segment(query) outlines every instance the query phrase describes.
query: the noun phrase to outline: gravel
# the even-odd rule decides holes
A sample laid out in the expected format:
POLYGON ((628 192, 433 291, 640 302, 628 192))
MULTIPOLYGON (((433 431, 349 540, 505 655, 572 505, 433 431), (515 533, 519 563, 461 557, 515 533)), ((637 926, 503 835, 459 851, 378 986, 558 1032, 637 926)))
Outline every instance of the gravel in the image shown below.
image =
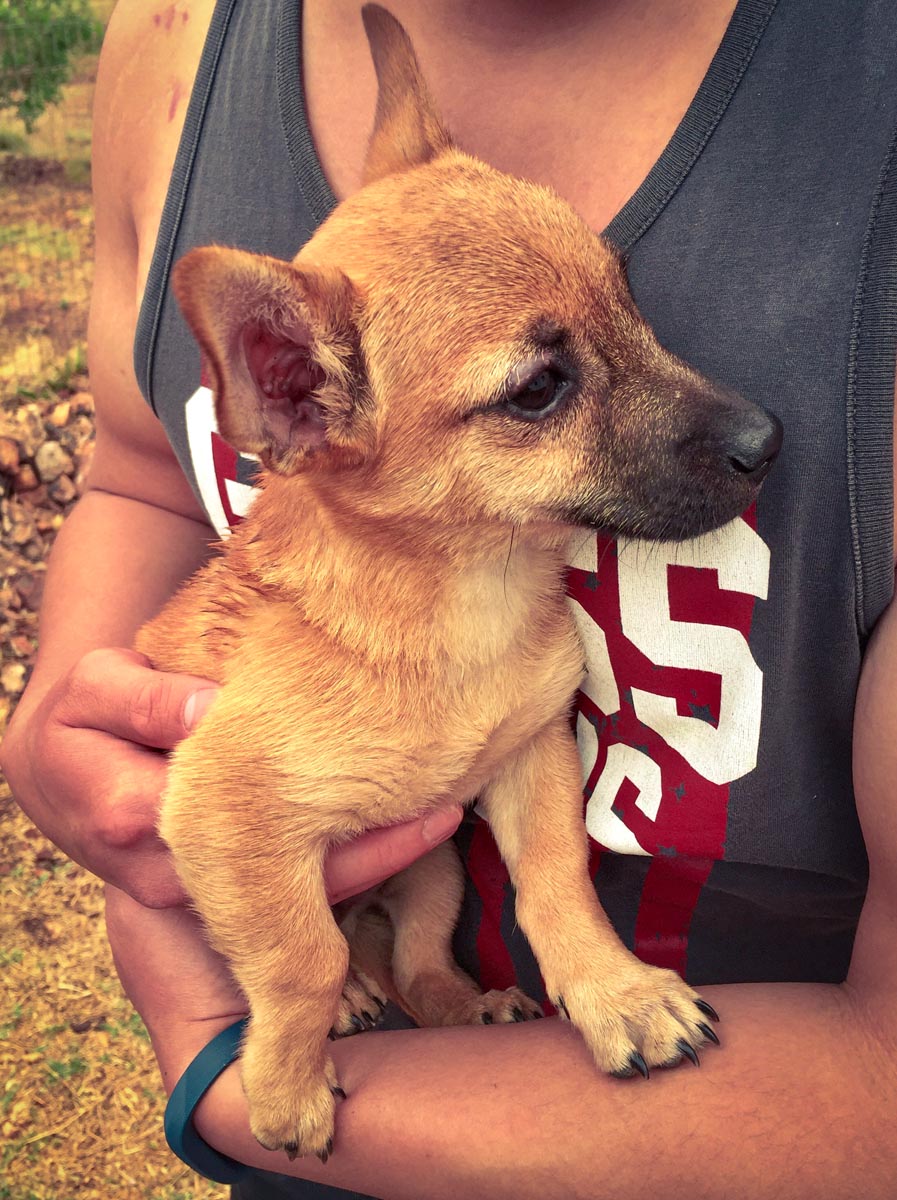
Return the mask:
POLYGON ((75 376, 67 388, 36 398, 16 398, 4 401, 0 414, 0 647, 0 733, 4 729, 9 716, 31 673, 36 646, 39 608, 43 592, 47 556, 67 511, 81 494, 92 455, 94 432, 94 405, 84 376, 75 376))

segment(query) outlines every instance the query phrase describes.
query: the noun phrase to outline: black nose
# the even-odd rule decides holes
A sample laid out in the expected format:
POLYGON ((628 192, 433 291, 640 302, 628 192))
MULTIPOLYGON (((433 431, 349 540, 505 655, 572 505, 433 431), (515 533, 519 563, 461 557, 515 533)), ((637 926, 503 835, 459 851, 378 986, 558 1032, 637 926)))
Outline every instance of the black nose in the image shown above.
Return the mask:
POLYGON ((772 414, 758 407, 748 416, 742 417, 737 430, 729 436, 727 448, 730 463, 736 471, 754 481, 758 482, 766 476, 781 448, 783 437, 782 423, 772 414))

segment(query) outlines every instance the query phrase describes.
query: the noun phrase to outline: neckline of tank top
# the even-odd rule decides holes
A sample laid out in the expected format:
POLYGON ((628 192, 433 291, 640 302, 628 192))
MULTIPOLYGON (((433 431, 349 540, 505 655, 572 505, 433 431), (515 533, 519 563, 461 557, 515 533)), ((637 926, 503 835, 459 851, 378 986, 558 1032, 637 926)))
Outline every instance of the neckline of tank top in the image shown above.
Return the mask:
MULTIPOLYGON (((719 124, 747 69, 779 0, 738 0, 730 21, 695 96, 674 133, 638 188, 602 233, 621 250, 627 253, 658 217, 688 175, 719 124)), ((314 146, 305 105, 302 66, 302 0, 279 0, 276 42, 276 85, 285 139, 297 186, 317 224, 322 222, 337 205, 314 146)))

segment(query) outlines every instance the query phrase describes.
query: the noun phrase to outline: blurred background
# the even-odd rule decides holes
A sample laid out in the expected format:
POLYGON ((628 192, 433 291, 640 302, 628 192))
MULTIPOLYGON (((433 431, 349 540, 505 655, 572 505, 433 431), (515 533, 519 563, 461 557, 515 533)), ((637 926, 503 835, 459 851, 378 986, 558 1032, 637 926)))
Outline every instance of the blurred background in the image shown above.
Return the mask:
MULTIPOLYGON (((93 410, 85 354, 93 233, 90 182, 91 107, 99 46, 115 0, 0 0, 0 647, 0 731, 1 736, 31 671, 47 556, 58 528, 83 487, 93 443, 93 410)), ((91 1200, 207 1200, 227 1193, 184 1168, 165 1147, 162 1125, 164 1099, 145 1029, 119 988, 103 932, 101 884, 49 843, 18 810, 0 778, 0 1200, 65 1200, 76 1195, 91 1200)))

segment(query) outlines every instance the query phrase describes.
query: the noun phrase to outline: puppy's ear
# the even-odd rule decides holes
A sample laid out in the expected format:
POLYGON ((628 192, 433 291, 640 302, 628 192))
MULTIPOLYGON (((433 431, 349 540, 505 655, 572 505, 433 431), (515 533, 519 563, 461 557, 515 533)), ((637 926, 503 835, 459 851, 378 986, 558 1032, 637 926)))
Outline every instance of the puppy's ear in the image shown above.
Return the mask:
POLYGON ((362 370, 356 319, 359 304, 351 283, 339 270, 299 269, 277 259, 219 247, 204 247, 189 252, 173 269, 173 289, 211 371, 220 434, 237 450, 257 455, 266 467, 283 474, 295 473, 313 455, 329 450, 336 464, 360 459, 373 442, 373 429, 362 370))
POLYGON ((401 24, 388 12, 377 4, 365 4, 361 12, 378 80, 378 98, 373 131, 364 167, 363 182, 369 183, 386 176, 426 163, 452 146, 451 139, 443 127, 422 76, 411 41, 401 24))

